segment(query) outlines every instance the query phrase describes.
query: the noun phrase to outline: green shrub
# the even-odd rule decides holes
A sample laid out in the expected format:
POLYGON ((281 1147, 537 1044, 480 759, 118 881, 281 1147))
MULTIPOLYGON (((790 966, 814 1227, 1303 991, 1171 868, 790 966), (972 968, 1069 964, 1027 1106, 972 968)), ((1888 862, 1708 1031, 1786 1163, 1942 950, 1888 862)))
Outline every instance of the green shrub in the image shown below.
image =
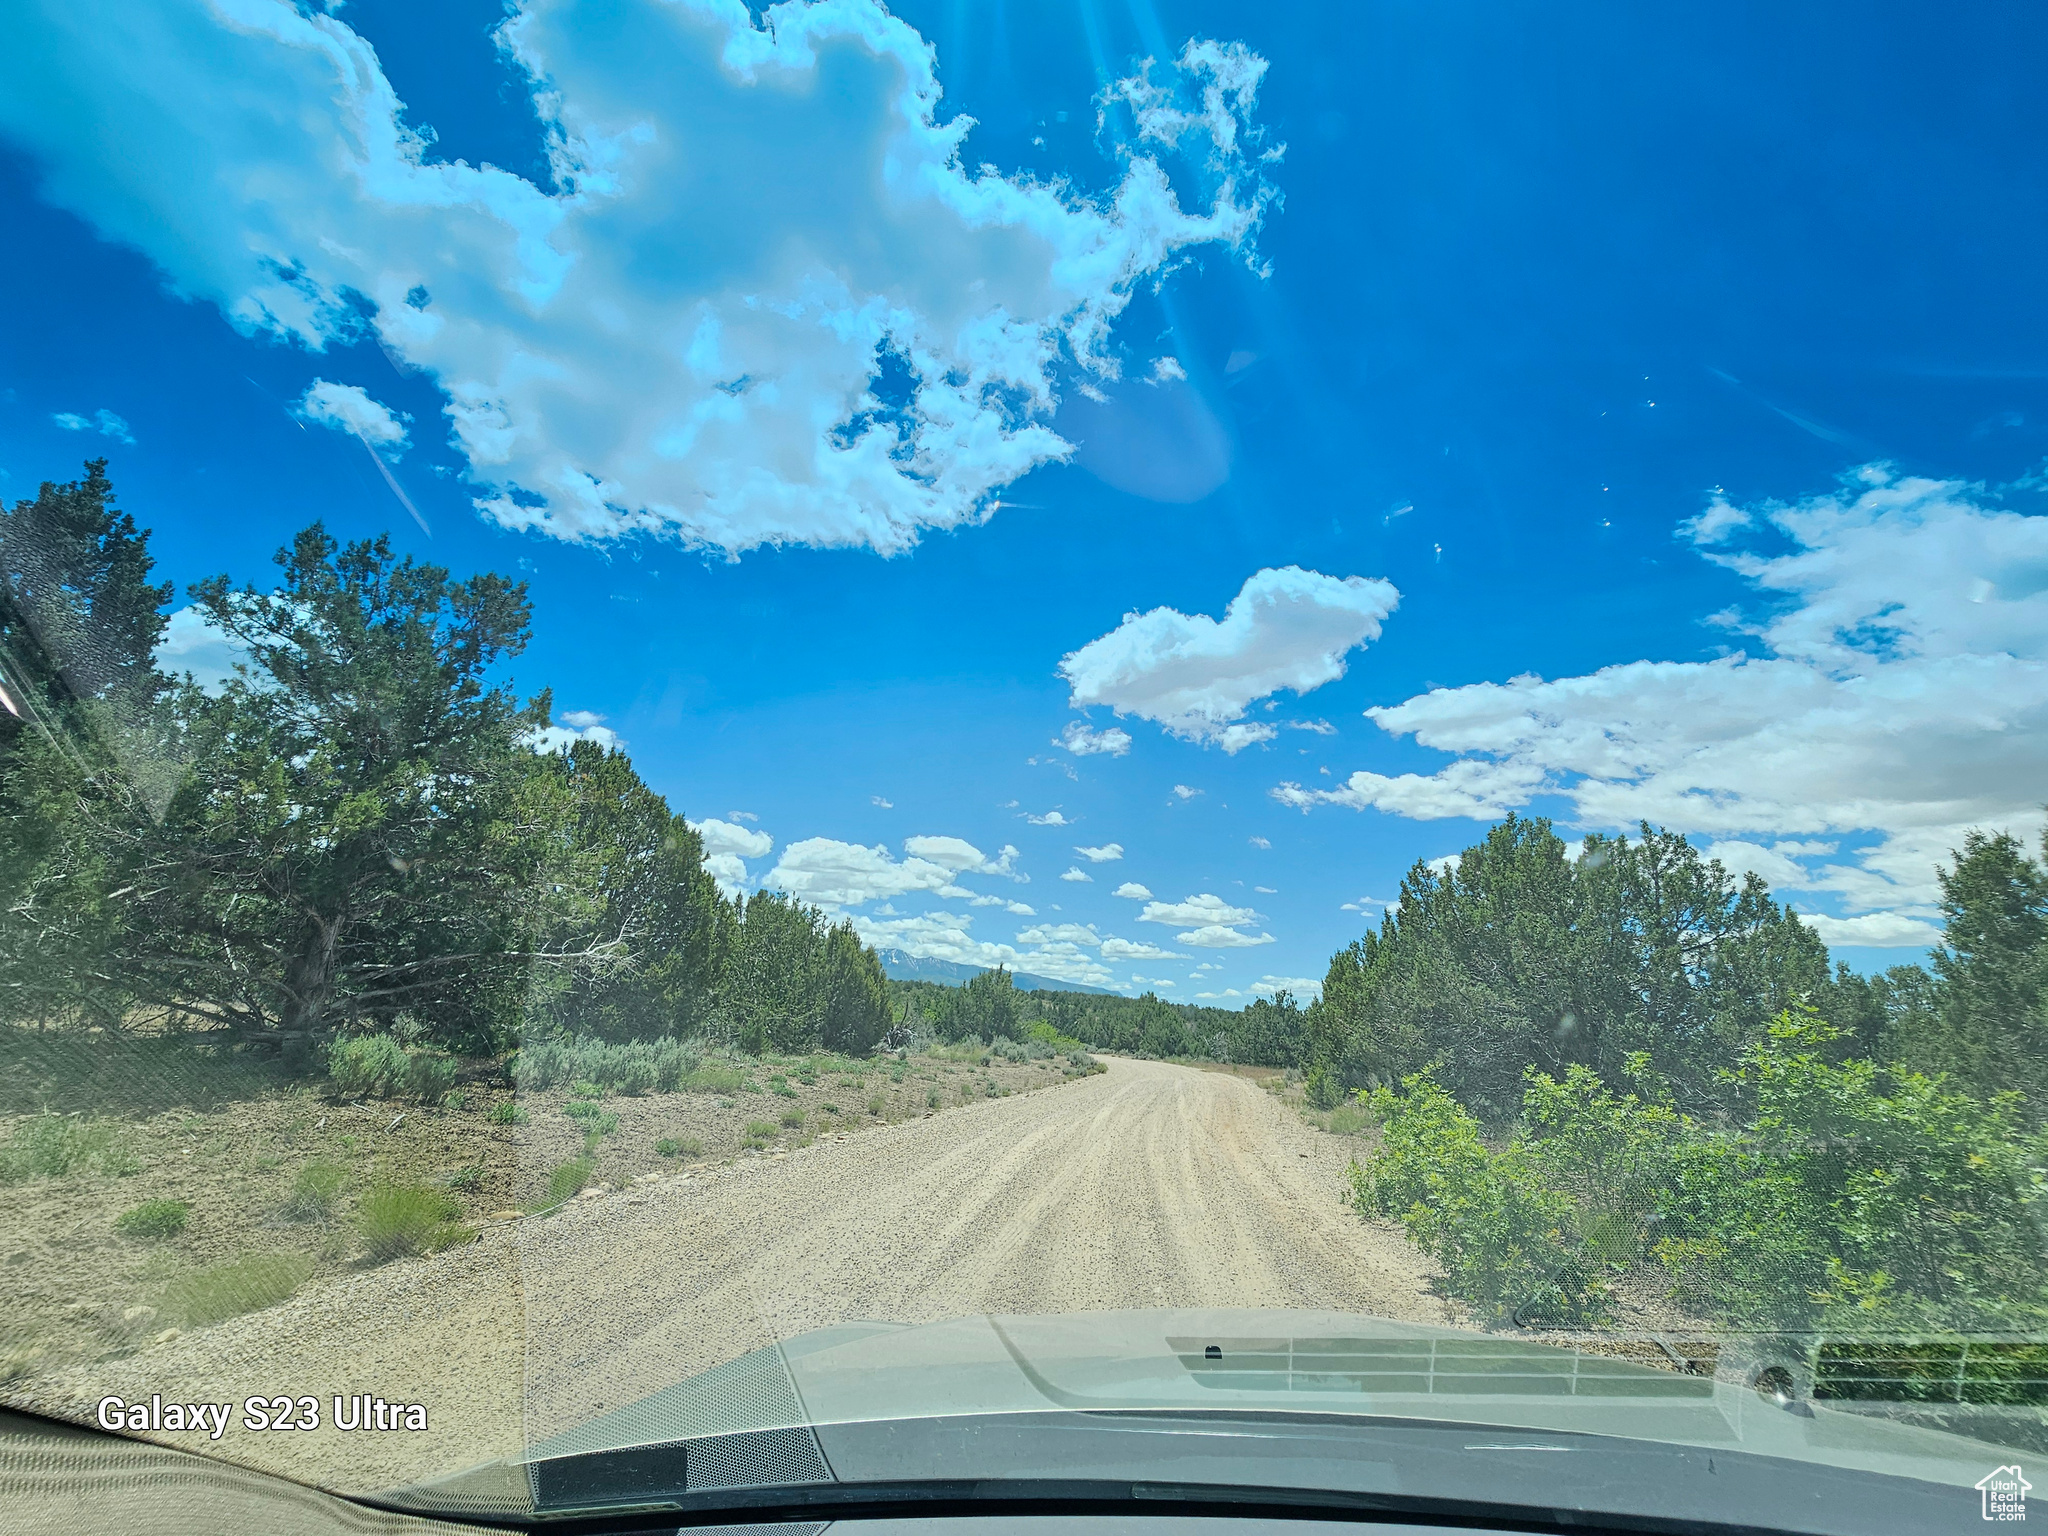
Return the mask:
POLYGON ((926 1096, 926 1105, 929 1110, 936 1110, 941 1104, 941 1095, 939 1090, 935 1087, 928 1090, 926 1096))
POLYGON ((139 1164, 113 1124, 80 1116, 41 1115, 18 1122, 7 1144, 0 1148, 0 1183, 98 1173, 112 1176, 134 1174, 139 1164))
POLYGON ((773 1139, 778 1133, 778 1127, 775 1123, 764 1120, 755 1120, 746 1125, 745 1132, 746 1137, 761 1139, 773 1139))
POLYGON ((587 1099, 572 1099, 563 1106, 563 1113, 569 1117, 585 1123, 594 1122, 605 1113, 597 1102, 587 1099))
POLYGON ((164 1292, 161 1309, 187 1328, 209 1325, 284 1302, 310 1277, 314 1267, 312 1259, 294 1252, 247 1257, 211 1266, 172 1281, 164 1292))
POLYGON ((454 1085, 458 1066, 451 1057, 431 1051, 409 1051, 391 1035, 365 1034, 337 1041, 329 1050, 327 1068, 334 1092, 340 1097, 395 1096, 403 1094, 436 1104, 454 1085))
POLYGON ((658 1155, 669 1158, 680 1157, 700 1157, 704 1151, 704 1143, 697 1137, 689 1137, 664 1138, 656 1142, 655 1149, 658 1155))
POLYGON ((1783 1013, 1744 1057, 1734 1083, 1755 1096, 1749 1123, 1726 1129, 1682 1120, 1651 1196, 1657 1219, 1653 1252, 1677 1282, 1681 1296, 1730 1322, 1751 1326, 2038 1331, 2048 1314, 2038 1238, 2048 1201, 2039 1170, 2048 1160, 2048 1133, 2027 1126, 2015 1094, 1982 1101, 1951 1090, 1943 1080, 1858 1059, 1834 1060, 1844 1035, 1804 1009, 1783 1013))
POLYGON ((155 1240, 167 1239, 183 1232, 188 1224, 190 1209, 189 1203, 170 1199, 157 1199, 142 1202, 123 1212, 114 1222, 115 1229, 126 1236, 155 1240))
POLYGON ((486 1115, 486 1119, 493 1124, 506 1125, 523 1125, 528 1123, 530 1118, 528 1111, 515 1100, 506 1100, 493 1105, 486 1115))
POLYGON ((407 1054, 397 1040, 386 1035, 370 1034, 349 1037, 335 1042, 328 1054, 328 1073, 336 1094, 343 1097, 388 1096, 405 1084, 409 1069, 407 1054))
POLYGON ((799 1129, 803 1127, 806 1121, 805 1111, 793 1108, 783 1112, 779 1118, 781 1125, 791 1129, 799 1129))
POLYGON ((1496 1322, 1588 1322, 1602 1318, 1611 1304, 1610 1294, 1583 1252, 1574 1227, 1575 1208, 1568 1195, 1547 1186, 1519 1143, 1497 1154, 1484 1146, 1478 1121, 1424 1073, 1405 1079, 1401 1090, 1375 1089, 1369 1104, 1382 1129, 1381 1149, 1362 1167, 1353 1165, 1353 1198, 1361 1214, 1398 1219, 1418 1246, 1443 1266, 1447 1287, 1496 1322))
POLYGON ((459 1225, 460 1207, 444 1193, 430 1187, 383 1184, 363 1195, 357 1210, 357 1228, 371 1263, 382 1263, 404 1256, 440 1250, 469 1239, 474 1233, 459 1225))
POLYGON ((871 1096, 868 1100, 866 1106, 867 1113, 872 1116, 879 1116, 883 1114, 884 1108, 884 1097, 878 1093, 871 1096))
POLYGON ((439 1103, 453 1087, 457 1073, 457 1064, 451 1057, 419 1051, 408 1056, 405 1080, 405 1092, 427 1104, 439 1103))
POLYGON ((1342 1100, 1343 1094, 1342 1084, 1335 1075, 1318 1066, 1310 1070, 1304 1081, 1304 1092, 1307 1103, 1313 1108, 1326 1111, 1336 1108, 1342 1100))
POLYGON ((820 1109, 822 1113, 838 1116, 843 1113, 840 1107, 834 1103, 828 1103, 821 1104, 820 1109))
POLYGON ((770 1144, 768 1140, 754 1136, 748 1136, 742 1140, 742 1149, 750 1151, 765 1151, 770 1144))
POLYGON ((481 1189, 484 1181, 484 1170, 482 1164, 476 1164, 461 1169, 447 1177, 444 1184, 451 1190, 466 1193, 473 1193, 481 1189))

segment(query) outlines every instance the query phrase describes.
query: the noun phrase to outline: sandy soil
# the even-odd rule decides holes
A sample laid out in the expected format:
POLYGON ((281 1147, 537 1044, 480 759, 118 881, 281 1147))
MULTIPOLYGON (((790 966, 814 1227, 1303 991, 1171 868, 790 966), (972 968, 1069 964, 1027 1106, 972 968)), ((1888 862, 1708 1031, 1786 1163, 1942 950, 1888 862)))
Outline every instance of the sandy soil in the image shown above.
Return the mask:
POLYGON ((219 1442, 166 1434, 160 1438, 352 1492, 392 1486, 496 1456, 776 1339, 853 1317, 922 1322, 968 1313, 1211 1305, 1335 1308, 1422 1321, 1453 1321, 1430 1290, 1427 1265, 1395 1230, 1364 1226, 1342 1205, 1343 1172, 1358 1142, 1317 1131, 1248 1079, 1153 1062, 1111 1061, 1107 1073, 1029 1094, 970 1103, 921 1119, 583 1199, 552 1216, 492 1227, 475 1246, 314 1284, 284 1305, 153 1347, 129 1358, 38 1380, 12 1395, 79 1406, 108 1393, 236 1400, 252 1393, 369 1393, 429 1408, 427 1434, 251 1433, 232 1426, 219 1442))

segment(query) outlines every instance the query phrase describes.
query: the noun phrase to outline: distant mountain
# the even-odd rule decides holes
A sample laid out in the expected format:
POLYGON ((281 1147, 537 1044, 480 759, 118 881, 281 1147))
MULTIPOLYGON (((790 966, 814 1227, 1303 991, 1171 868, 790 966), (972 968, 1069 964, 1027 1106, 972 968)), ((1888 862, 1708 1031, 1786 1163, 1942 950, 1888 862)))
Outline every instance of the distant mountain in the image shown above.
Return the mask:
MULTIPOLYGON (((884 948, 876 951, 886 975, 893 979, 924 981, 957 986, 988 969, 952 962, 911 956, 899 949, 884 948)), ((1067 991, 1115 996, 1109 989, 1050 979, 1019 972, 1012 972, 1013 985, 1020 990, 1067 991)))

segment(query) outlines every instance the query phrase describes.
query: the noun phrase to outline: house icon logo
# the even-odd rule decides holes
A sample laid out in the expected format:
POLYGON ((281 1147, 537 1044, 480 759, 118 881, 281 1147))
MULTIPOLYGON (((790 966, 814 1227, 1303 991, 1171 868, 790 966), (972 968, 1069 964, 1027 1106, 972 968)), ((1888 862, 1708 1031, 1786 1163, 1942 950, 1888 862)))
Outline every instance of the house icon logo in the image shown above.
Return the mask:
POLYGON ((1983 1518, 1988 1521, 2022 1521, 2026 1518, 2025 1497, 2032 1485, 2026 1481, 2018 1464, 1997 1468, 1974 1486, 1981 1492, 1983 1518))

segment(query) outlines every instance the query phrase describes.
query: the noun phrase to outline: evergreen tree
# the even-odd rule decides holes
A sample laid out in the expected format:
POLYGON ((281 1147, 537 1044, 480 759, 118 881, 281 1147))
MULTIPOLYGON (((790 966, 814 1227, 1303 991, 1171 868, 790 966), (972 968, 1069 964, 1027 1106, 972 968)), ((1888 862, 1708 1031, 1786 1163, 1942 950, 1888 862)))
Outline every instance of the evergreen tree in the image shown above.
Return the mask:
POLYGON ((2048 1112, 2048 985, 2048 874, 2012 835, 1971 832, 1951 867, 1940 872, 1945 927, 1943 944, 1931 956, 1941 995, 1933 1008, 1940 1027, 1923 1032, 1914 1043, 1916 1065, 1947 1073, 1963 1090, 1985 1097, 2008 1089, 2026 1094, 2037 1117, 2048 1112))

